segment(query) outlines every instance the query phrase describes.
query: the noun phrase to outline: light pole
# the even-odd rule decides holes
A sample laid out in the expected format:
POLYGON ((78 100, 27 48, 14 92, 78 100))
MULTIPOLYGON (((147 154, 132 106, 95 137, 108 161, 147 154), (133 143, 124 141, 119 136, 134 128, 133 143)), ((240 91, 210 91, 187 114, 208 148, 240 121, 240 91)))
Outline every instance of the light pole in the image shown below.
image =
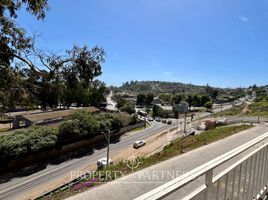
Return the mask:
POLYGON ((184 134, 186 134, 186 130, 187 118, 187 113, 185 111, 184 118, 184 134))
POLYGON ((105 132, 100 132, 105 136, 107 143, 107 158, 106 163, 107 163, 106 165, 108 168, 109 164, 109 152, 110 138, 110 131, 111 133, 110 129, 107 128, 105 132))

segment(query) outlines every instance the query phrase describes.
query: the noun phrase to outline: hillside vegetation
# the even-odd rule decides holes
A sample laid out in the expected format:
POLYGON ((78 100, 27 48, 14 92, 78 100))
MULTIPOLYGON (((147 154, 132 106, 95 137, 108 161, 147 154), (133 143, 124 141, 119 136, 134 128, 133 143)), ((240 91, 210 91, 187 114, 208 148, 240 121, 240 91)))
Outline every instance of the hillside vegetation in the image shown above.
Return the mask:
MULTIPOLYGON (((122 83, 124 84, 120 87, 116 88, 111 88, 116 92, 126 92, 135 94, 142 93, 148 93, 150 92, 154 94, 166 93, 170 93, 174 94, 178 93, 199 94, 205 94, 206 90, 209 86, 208 85, 202 86, 177 82, 154 81, 129 81, 131 82, 122 83)), ((216 88, 219 92, 219 93, 223 95, 227 94, 233 96, 238 96, 242 94, 244 94, 243 89, 239 88, 235 89, 227 88, 216 88)))

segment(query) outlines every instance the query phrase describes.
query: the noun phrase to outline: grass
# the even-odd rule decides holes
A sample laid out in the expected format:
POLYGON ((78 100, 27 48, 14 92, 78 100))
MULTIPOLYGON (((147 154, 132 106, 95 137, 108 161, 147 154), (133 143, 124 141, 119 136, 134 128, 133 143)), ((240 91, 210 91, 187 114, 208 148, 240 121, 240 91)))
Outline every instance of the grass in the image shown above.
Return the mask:
POLYGON ((265 102, 256 102, 250 105, 249 104, 249 108, 250 112, 249 112, 244 115, 258 116, 258 115, 262 117, 268 117, 268 101, 263 101, 265 102))
POLYGON ((7 128, 2 128, 1 127, 0 132, 6 132, 11 130, 11 128, 9 127, 7 128))
POLYGON ((147 158, 141 158, 141 162, 142 164, 138 167, 142 168, 150 166, 157 163, 168 159, 181 154, 197 148, 202 146, 227 137, 239 132, 246 130, 254 126, 246 125, 241 125, 239 126, 223 126, 212 129, 195 136, 190 136, 183 138, 179 138, 175 140, 164 148, 161 152, 155 154, 147 158))
POLYGON ((143 157, 139 158, 139 165, 132 169, 127 166, 135 166, 135 162, 131 163, 131 162, 126 163, 122 161, 118 163, 103 170, 97 171, 99 179, 99 183, 94 183, 92 177, 83 179, 83 181, 68 189, 63 191, 60 191, 45 199, 51 199, 55 200, 59 199, 63 199, 76 194, 76 193, 84 191, 90 188, 116 179, 121 177, 122 175, 126 175, 142 169, 153 165, 181 154, 197 148, 219 140, 225 138, 234 134, 253 127, 249 125, 240 125, 236 126, 221 126, 204 132, 198 135, 185 137, 186 138, 179 138, 173 141, 168 145, 160 152, 153 155, 149 157, 143 157), (106 174, 107 172, 112 174, 108 179, 103 176, 103 177, 99 174, 106 174), (121 174, 117 174, 117 177, 113 172, 117 171, 123 172, 121 174), (86 182, 88 186, 83 187, 81 186, 86 185, 86 182))
POLYGON ((241 113, 244 108, 244 106, 239 106, 241 107, 233 107, 227 110, 217 113, 213 114, 214 117, 218 117, 231 116, 235 116, 241 114, 241 113))

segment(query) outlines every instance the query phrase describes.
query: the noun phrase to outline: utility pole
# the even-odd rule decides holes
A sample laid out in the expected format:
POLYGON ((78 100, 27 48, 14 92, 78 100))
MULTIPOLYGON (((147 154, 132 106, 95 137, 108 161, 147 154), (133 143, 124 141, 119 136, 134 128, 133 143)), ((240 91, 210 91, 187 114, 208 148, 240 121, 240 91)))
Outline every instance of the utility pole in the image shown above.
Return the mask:
POLYGON ((110 129, 106 129, 106 132, 102 132, 102 135, 103 133, 105 137, 107 142, 107 157, 106 164, 107 162, 106 167, 110 166, 109 165, 109 152, 110 138, 110 133, 111 133, 110 129))
POLYGON ((179 114, 178 112, 177 119, 177 133, 179 130, 179 114))
POLYGON ((185 113, 184 120, 184 134, 186 134, 186 123, 187 113, 185 113))
POLYGON ((146 128, 147 122, 147 117, 145 115, 144 120, 144 128, 146 128))
POLYGON ((258 123, 260 123, 260 112, 261 112, 259 108, 258 119, 258 123))

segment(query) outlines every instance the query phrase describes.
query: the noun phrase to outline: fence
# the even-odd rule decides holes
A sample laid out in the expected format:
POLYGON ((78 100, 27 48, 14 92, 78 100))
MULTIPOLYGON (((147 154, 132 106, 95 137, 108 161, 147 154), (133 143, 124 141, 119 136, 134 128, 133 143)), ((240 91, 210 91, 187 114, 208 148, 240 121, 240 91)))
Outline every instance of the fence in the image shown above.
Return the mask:
POLYGON ((141 196, 135 199, 139 200, 170 199, 171 195, 173 200, 176 193, 202 176, 205 177, 201 180, 205 181, 193 190, 181 197, 175 199, 181 199, 216 200, 220 199, 229 200, 239 199, 243 200, 256 199, 263 199, 267 195, 268 173, 268 142, 263 141, 268 138, 268 132, 251 141, 225 154, 212 160, 197 168, 141 196), (257 145, 256 149, 245 155, 237 161, 226 168, 217 175, 213 176, 215 169, 235 157, 244 153, 252 147, 257 145), (260 145, 261 141, 263 144, 260 145))

